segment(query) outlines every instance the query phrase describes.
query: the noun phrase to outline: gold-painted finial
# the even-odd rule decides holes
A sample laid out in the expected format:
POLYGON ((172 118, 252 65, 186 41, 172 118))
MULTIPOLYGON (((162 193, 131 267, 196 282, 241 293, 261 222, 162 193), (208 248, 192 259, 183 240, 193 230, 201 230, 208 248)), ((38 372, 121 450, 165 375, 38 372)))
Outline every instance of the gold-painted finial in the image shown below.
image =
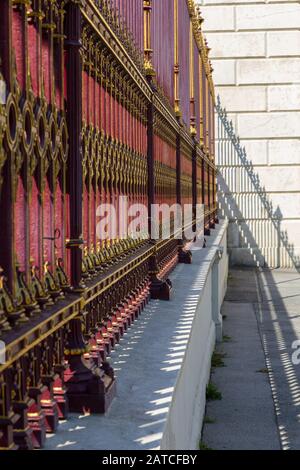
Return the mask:
POLYGON ((155 73, 152 62, 152 55, 153 51, 151 47, 151 20, 152 4, 152 0, 143 0, 144 20, 144 69, 147 76, 155 76, 155 73))

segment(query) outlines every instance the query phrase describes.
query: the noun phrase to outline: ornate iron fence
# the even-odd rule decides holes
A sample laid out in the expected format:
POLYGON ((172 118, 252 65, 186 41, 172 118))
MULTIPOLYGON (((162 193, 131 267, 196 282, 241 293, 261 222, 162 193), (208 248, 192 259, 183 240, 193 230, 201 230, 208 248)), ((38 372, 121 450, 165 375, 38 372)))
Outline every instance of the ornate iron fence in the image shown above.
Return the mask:
POLYGON ((150 208, 154 203, 205 204, 205 226, 207 234, 216 221, 214 146, 214 92, 207 46, 201 32, 202 17, 192 1, 128 0, 1 0, 0 58, 0 83, 6 87, 5 99, 0 102, 0 237, 0 337, 6 344, 6 361, 0 367, 0 449, 43 447, 46 432, 56 432, 59 418, 67 418, 68 409, 75 411, 105 412, 115 392, 114 373, 106 358, 129 326, 139 316, 149 297, 168 299, 171 287, 168 274, 178 261, 191 262, 183 239, 154 240, 121 236, 121 229, 110 239, 102 239, 97 236, 97 206, 111 202, 120 213, 119 196, 127 196, 130 204, 140 203, 150 208), (160 19, 166 14, 171 15, 170 25, 163 25, 160 19), (167 32, 171 42, 163 45, 161 36, 167 32))

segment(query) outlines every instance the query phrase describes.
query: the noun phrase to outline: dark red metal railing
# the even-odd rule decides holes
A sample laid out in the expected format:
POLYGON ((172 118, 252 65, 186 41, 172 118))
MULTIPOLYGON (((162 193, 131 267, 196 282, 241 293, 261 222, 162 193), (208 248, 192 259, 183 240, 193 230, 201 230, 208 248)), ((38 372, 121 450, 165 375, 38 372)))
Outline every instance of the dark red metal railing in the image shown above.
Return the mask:
MULTIPOLYGON (((151 218, 148 212, 137 237, 122 232, 120 196, 126 196, 129 204, 144 204, 150 211, 152 204, 191 204, 195 221, 197 204, 205 204, 205 228, 207 234, 216 221, 214 147, 214 91, 207 48, 201 32, 201 17, 190 0, 87 0, 81 1, 1 0, 0 77, 6 88, 5 100, 0 106, 0 337, 6 346, 6 362, 0 365, 0 449, 43 447, 46 432, 56 432, 59 419, 67 417, 69 407, 73 411, 105 412, 115 392, 114 372, 106 359, 121 337, 140 314, 150 298, 169 299, 171 287, 168 276, 178 261, 190 263, 191 258, 181 234, 175 238, 174 216, 170 221, 171 235, 165 240, 153 240, 150 232, 151 218), (114 205, 117 216, 116 231, 106 238, 98 234, 98 208, 105 203, 114 205)), ((167 222, 160 218, 160 228, 167 222)))

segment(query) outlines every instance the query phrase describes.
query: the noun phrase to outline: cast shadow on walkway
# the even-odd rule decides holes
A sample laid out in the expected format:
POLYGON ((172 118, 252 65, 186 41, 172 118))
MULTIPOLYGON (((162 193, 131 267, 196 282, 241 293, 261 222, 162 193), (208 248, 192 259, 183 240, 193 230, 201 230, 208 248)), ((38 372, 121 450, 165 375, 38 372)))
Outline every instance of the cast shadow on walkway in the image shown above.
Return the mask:
POLYGON ((214 368, 212 372, 212 381, 222 393, 222 400, 209 402, 207 406, 207 415, 210 419, 204 427, 203 442, 210 448, 217 450, 288 450, 300 449, 300 386, 300 354, 293 348, 293 344, 300 336, 300 314, 299 310, 300 292, 300 281, 298 273, 259 268, 233 267, 230 272, 227 294, 222 308, 224 331, 226 341, 216 347, 219 352, 225 354, 224 361, 225 367, 214 368), (293 353, 298 360, 292 360, 293 353))

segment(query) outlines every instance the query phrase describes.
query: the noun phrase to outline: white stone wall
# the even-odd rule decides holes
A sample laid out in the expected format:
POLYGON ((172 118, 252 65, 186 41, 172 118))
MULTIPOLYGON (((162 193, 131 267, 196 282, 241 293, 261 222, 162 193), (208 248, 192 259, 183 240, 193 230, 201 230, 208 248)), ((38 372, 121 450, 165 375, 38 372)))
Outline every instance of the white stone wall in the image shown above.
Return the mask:
POLYGON ((221 308, 227 288, 228 269, 227 236, 228 221, 223 221, 211 232, 211 236, 207 238, 207 247, 202 250, 202 243, 191 248, 193 255, 193 268, 194 272, 191 278, 194 302, 197 298, 195 307, 189 307, 189 313, 195 309, 193 321, 184 355, 174 388, 159 450, 198 450, 205 412, 206 398, 206 386, 210 380, 211 360, 216 341, 223 341, 221 308))
MULTIPOLYGON (((232 262, 251 264, 259 259, 261 264, 267 264, 271 266, 293 267, 299 263, 300 245, 300 36, 300 2, 292 0, 279 1, 249 0, 198 0, 204 20, 203 27, 208 39, 214 70, 214 80, 221 98, 222 105, 226 107, 235 129, 246 149, 247 157, 254 165, 253 171, 259 174, 261 190, 265 190, 267 197, 273 204, 274 212, 281 215, 280 234, 272 235, 272 221, 266 219, 269 215, 260 215, 259 200, 245 182, 247 178, 247 170, 237 163, 233 173, 239 173, 239 187, 232 190, 231 197, 237 201, 243 199, 243 209, 231 214, 230 242, 232 262), (241 233, 241 225, 246 226, 250 235, 245 242, 241 233)), ((225 180, 231 185, 232 172, 221 166, 221 177, 226 173, 225 180)))

